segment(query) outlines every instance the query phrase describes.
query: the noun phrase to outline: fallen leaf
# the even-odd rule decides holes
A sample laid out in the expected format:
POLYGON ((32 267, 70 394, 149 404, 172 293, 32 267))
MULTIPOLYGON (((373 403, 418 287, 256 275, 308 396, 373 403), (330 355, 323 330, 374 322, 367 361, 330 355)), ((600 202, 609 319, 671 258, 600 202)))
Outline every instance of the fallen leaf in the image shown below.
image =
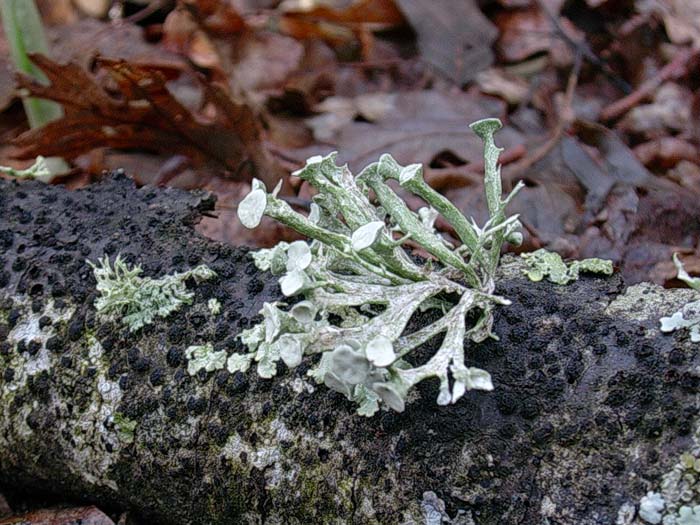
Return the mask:
POLYGON ((109 59, 122 59, 132 64, 171 72, 171 77, 187 69, 186 60, 163 47, 147 42, 142 28, 129 23, 113 24, 89 18, 85 18, 74 23, 52 27, 47 30, 52 59, 60 63, 73 62, 90 71, 96 56, 109 59))
POLYGON ((303 0, 287 0, 278 7, 282 14, 274 22, 280 31, 299 40, 314 39, 323 40, 345 55, 353 46, 361 48, 366 57, 372 45, 371 31, 388 29, 406 24, 404 18, 392 0, 358 0, 332 3, 303 0))
POLYGON ((32 95, 53 100, 62 104, 66 113, 64 117, 43 127, 27 131, 13 141, 18 148, 17 158, 29 158, 39 155, 71 158, 98 147, 108 147, 124 149, 142 149, 170 154, 177 153, 189 157, 196 165, 215 164, 221 172, 238 179, 256 176, 273 188, 282 173, 262 146, 260 127, 251 109, 235 102, 219 87, 212 83, 204 83, 202 87, 207 106, 215 112, 214 117, 206 120, 189 112, 166 88, 164 76, 159 73, 121 61, 103 60, 99 63, 119 87, 119 96, 113 96, 96 84, 94 78, 75 64, 61 65, 37 54, 32 59, 45 73, 52 84, 44 86, 25 76, 19 77, 20 86, 28 90, 32 95))
POLYGON ((96 507, 90 506, 88 507, 80 507, 65 509, 46 509, 34 511, 1 520, 0 525, 114 525, 114 522, 106 515, 96 507))
POLYGON ((682 159, 675 167, 667 172, 666 176, 670 179, 676 181, 681 187, 686 188, 700 195, 700 164, 691 162, 682 159))
POLYGON ((476 77, 476 82, 483 93, 499 96, 505 100, 510 105, 518 105, 526 98, 530 90, 528 83, 521 78, 510 75, 501 68, 492 68, 478 73, 476 77))
POLYGON ((473 80, 477 73, 487 68, 493 63, 494 57, 491 48, 497 37, 499 31, 483 14, 474 0, 435 0, 428 2, 421 0, 395 0, 417 34, 418 44, 422 58, 460 86, 473 80))
POLYGON ((670 40, 676 44, 686 44, 691 43, 696 47, 700 47, 700 4, 695 0, 667 0, 663 2, 652 2, 648 4, 650 9, 657 12, 662 15, 666 31, 670 40))
POLYGON ((688 129, 691 119, 691 109, 692 93, 687 89, 673 82, 669 82, 664 84, 657 90, 651 103, 638 105, 632 108, 616 127, 628 133, 636 133, 651 136, 665 134, 669 131, 682 131, 688 129))
POLYGON ((633 150, 636 157, 648 168, 665 170, 672 168, 682 161, 688 161, 696 163, 700 162, 700 157, 697 147, 689 142, 677 137, 669 136, 665 136, 637 145, 633 150))
POLYGON ((553 33, 553 27, 551 21, 544 12, 535 6, 525 9, 498 12, 494 21, 500 32, 497 44, 498 52, 506 62, 518 62, 539 53, 547 52, 551 48, 553 33))
MULTIPOLYGON (((505 104, 497 99, 460 91, 446 92, 435 90, 404 92, 389 95, 376 95, 368 100, 372 100, 374 122, 352 120, 348 122, 345 116, 348 100, 340 99, 337 109, 341 113, 338 117, 348 123, 338 128, 326 144, 317 144, 304 149, 288 152, 301 163, 309 156, 338 149, 340 162, 347 162, 355 173, 377 159, 383 153, 391 153, 401 164, 420 163, 428 166, 442 152, 451 152, 462 164, 477 163, 482 159, 483 143, 468 127, 470 123, 486 116, 502 117, 505 111, 505 104)), ((499 133, 500 144, 508 148, 520 144, 523 139, 511 128, 507 128, 499 133)), ((351 111, 357 111, 358 100, 354 100, 351 111)), ((311 119, 311 125, 318 125, 315 117, 311 119)))
POLYGON ((598 149, 603 159, 606 171, 618 182, 637 187, 647 188, 655 185, 653 176, 639 161, 623 141, 611 130, 601 125, 577 119, 574 126, 578 136, 583 142, 598 149))

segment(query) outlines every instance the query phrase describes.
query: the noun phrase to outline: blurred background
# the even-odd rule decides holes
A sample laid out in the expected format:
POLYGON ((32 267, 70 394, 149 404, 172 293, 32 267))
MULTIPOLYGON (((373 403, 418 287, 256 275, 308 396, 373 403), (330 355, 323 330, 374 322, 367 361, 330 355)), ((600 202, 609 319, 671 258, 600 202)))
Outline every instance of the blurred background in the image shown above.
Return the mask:
MULTIPOLYGON (((271 187, 283 178, 285 198, 303 211, 313 193, 288 175, 310 156, 336 150, 355 172, 388 151, 401 163, 423 163, 428 182, 455 202, 466 215, 483 221, 481 142, 468 128, 470 121, 496 116, 506 124, 498 136, 506 190, 522 178, 527 186, 511 206, 525 225, 524 251, 544 247, 566 256, 611 258, 629 282, 648 280, 669 286, 677 285, 671 254, 679 251, 689 272, 699 271, 700 194, 700 74, 700 0, 37 0, 46 45, 23 66, 11 53, 12 41, 27 37, 29 20, 19 19, 0 36, 0 165, 24 169, 39 155, 63 159, 66 168, 50 182, 78 188, 99 180, 106 170, 122 168, 139 184, 207 189, 218 196, 217 212, 198 226, 205 235, 230 243, 266 246, 295 235, 270 222, 252 232, 240 227, 234 212, 255 176, 271 187), (33 95, 59 103, 44 121, 29 123, 20 96, 33 95)), ((406 194, 410 206, 422 205, 406 194)), ((437 223, 449 235, 449 226, 437 223)))

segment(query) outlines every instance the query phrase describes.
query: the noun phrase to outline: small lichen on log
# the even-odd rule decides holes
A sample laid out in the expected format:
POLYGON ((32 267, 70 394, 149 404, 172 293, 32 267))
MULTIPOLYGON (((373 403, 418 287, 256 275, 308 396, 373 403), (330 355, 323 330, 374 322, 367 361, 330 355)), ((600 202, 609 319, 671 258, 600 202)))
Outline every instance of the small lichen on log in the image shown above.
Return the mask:
POLYGON ((200 281, 212 278, 217 274, 203 264, 191 270, 170 275, 157 279, 140 277, 142 270, 139 264, 130 269, 118 254, 112 267, 106 255, 96 263, 86 261, 93 269, 100 297, 95 302, 96 311, 102 316, 115 316, 133 332, 153 322, 156 317, 166 317, 178 309, 184 304, 191 304, 194 294, 186 288, 185 281, 190 278, 200 281))
POLYGON ((561 285, 565 285, 577 280, 581 272, 599 273, 609 275, 613 274, 613 266, 611 261, 597 258, 593 258, 576 261, 571 262, 567 265, 559 254, 543 249, 539 249, 533 252, 524 253, 520 256, 526 261, 528 267, 524 272, 527 277, 532 281, 537 282, 546 277, 551 282, 561 285))
MULTIPOLYGON (((700 300, 687 303, 681 310, 677 311, 669 317, 662 317, 660 320, 662 332, 672 332, 686 327, 689 331, 691 341, 695 343, 700 342, 700 300)), ((676 253, 673 258, 677 271, 677 278, 690 286, 693 290, 700 291, 700 278, 690 276, 686 271, 676 253)))
POLYGON ((244 371, 256 360, 258 374, 266 379, 275 375, 280 359, 289 367, 299 366, 304 355, 321 354, 321 359, 309 375, 359 404, 358 413, 370 417, 383 405, 399 412, 403 411, 409 390, 425 379, 435 377, 441 382, 437 403, 444 406, 458 401, 468 389, 493 390, 490 373, 465 364, 464 340, 478 343, 495 336, 492 332, 494 307, 511 303, 495 294, 495 274, 504 242, 516 244, 522 241, 518 216, 506 217, 505 208, 521 187, 520 183, 504 200, 497 157, 502 149, 495 145, 493 135, 502 125, 497 119, 483 119, 470 126, 483 141, 485 166, 484 186, 490 218, 482 227, 469 220, 448 200, 424 182, 421 165, 402 166, 386 153, 354 177, 346 166, 336 166, 336 155, 310 157, 305 167, 292 174, 307 181, 318 190, 308 216, 298 213, 277 196, 279 185, 269 195, 263 183, 255 179, 251 191, 237 208, 242 225, 254 229, 266 214, 314 240, 309 244, 303 241, 283 243, 252 255, 259 269, 278 275, 281 291, 286 297, 303 296, 303 300, 290 308, 280 303, 266 303, 261 312, 265 321, 240 334, 250 353, 230 357, 229 371, 244 371), (425 364, 416 365, 404 358, 425 343, 443 334, 442 345, 425 364), (404 332, 411 318, 416 311, 436 310, 442 314, 435 322, 409 334, 404 332), (437 269, 431 261, 423 266, 410 258, 402 245, 408 240, 419 245, 443 266, 437 269), (462 244, 458 249, 435 231, 434 222, 439 213, 452 225, 462 244), (389 184, 394 181, 429 205, 414 213, 389 184))

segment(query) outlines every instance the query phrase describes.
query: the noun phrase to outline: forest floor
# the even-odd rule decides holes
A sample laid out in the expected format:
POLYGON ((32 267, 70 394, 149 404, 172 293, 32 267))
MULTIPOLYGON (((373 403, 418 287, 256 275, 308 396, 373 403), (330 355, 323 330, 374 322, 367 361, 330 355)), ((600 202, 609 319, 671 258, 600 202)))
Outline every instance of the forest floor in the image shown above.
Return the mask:
MULTIPOLYGON (((520 252, 545 247, 570 258, 600 257, 612 259, 627 283, 650 281, 667 286, 679 286, 671 254, 680 252, 688 272, 700 272, 700 74, 700 2, 685 0, 273 0, 121 0, 39 0, 38 4, 50 38, 50 56, 35 59, 50 81, 48 87, 13 75, 8 48, 0 28, 0 166, 27 167, 38 155, 63 157, 72 170, 51 182, 76 189, 101 179, 106 171, 121 168, 140 184, 209 190, 217 196, 217 209, 198 226, 204 235, 236 245, 267 246, 296 235, 271 222, 254 233, 242 227, 234 211, 256 176, 270 188, 282 178, 285 198, 301 210, 309 207, 311 188, 289 175, 310 156, 336 151, 354 172, 388 152, 402 164, 423 163, 427 181, 480 223, 485 216, 480 140, 467 128, 470 122, 487 117, 500 117, 505 129, 499 133, 505 190, 521 179, 527 184, 509 210, 520 215, 526 236, 520 252), (65 113, 59 121, 29 130, 17 89, 60 102, 65 113)), ((437 224, 449 236, 448 224, 437 224)), ((406 196, 411 206, 422 204, 406 196)))

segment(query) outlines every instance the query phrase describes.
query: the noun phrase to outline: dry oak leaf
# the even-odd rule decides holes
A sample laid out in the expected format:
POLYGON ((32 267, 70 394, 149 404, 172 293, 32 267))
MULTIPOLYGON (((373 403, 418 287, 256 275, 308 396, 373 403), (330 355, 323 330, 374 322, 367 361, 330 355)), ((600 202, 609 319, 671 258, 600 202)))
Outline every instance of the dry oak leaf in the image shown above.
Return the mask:
POLYGON ((27 90, 29 95, 56 101, 63 105, 65 116, 40 128, 27 131, 12 141, 17 150, 14 156, 21 159, 33 158, 38 155, 72 158, 100 147, 144 150, 160 153, 186 155, 197 166, 215 166, 223 173, 238 179, 248 179, 254 176, 273 186, 281 176, 281 172, 263 146, 260 127, 252 110, 247 105, 236 103, 220 86, 210 83, 201 82, 205 102, 215 115, 206 119, 193 114, 172 95, 166 86, 166 78, 160 71, 143 66, 136 66, 120 60, 99 59, 97 65, 107 73, 116 86, 115 94, 100 86, 94 77, 75 64, 58 64, 41 55, 33 55, 32 59, 46 75, 51 84, 45 86, 24 75, 17 75, 19 87, 27 90))

